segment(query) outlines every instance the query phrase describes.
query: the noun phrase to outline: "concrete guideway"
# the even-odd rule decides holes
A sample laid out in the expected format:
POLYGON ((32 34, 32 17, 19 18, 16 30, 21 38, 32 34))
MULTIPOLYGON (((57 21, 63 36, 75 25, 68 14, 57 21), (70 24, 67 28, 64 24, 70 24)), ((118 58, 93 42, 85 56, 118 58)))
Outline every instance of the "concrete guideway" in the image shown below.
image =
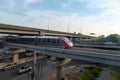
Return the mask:
POLYGON ((8 43, 8 45, 7 43, 8 47, 13 48, 19 48, 29 50, 35 51, 41 53, 52 56, 63 58, 68 58, 82 60, 91 62, 100 63, 108 65, 112 65, 115 66, 120 67, 120 55, 118 54, 109 54, 109 52, 107 53, 94 52, 86 51, 88 50, 84 51, 83 51, 68 49, 53 48, 47 47, 43 47, 39 46, 29 45, 18 44, 8 43))
POLYGON ((74 44, 75 47, 81 47, 92 48, 96 48, 109 49, 113 49, 120 50, 120 46, 116 45, 110 46, 112 45, 94 45, 82 44, 74 44))

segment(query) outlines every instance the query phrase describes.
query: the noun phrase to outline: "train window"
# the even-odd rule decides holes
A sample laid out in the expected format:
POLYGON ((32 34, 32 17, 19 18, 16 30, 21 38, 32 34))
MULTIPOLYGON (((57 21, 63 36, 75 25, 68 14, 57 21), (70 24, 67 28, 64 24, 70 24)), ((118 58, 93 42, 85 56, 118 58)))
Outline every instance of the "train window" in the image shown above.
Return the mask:
POLYGON ((31 38, 32 43, 34 43, 34 38, 31 38))
POLYGON ((31 41, 29 42, 32 42, 34 40, 31 38, 30 37, 31 41))
POLYGON ((31 39, 29 38, 27 38, 27 42, 31 41, 31 39))
POLYGON ((46 39, 44 37, 42 40, 42 43, 46 43, 46 39))
POLYGON ((26 42, 30 42, 31 41, 30 38, 25 39, 28 41, 26 42))
POLYGON ((50 45, 52 43, 52 39, 50 39, 50 45))
POLYGON ((47 39, 45 37, 44 42, 45 43, 47 43, 47 39))
POLYGON ((28 42, 32 42, 32 38, 28 38, 28 42))
POLYGON ((32 38, 32 41, 34 41, 34 38, 32 38))
POLYGON ((38 38, 38 42, 41 43, 42 39, 40 38, 38 38))
POLYGON ((57 38, 57 43, 60 44, 60 40, 58 39, 57 38))
POLYGON ((69 41, 69 39, 65 37, 63 38, 67 41, 69 41))
POLYGON ((43 39, 41 37, 41 43, 43 43, 43 39))
POLYGON ((50 43, 50 39, 48 37, 47 42, 48 43, 50 43))
POLYGON ((33 41, 32 40, 31 38, 27 38, 27 42, 25 43, 29 44, 33 41))
POLYGON ((52 39, 52 43, 56 43, 56 39, 52 39))
POLYGON ((32 38, 27 38, 27 41, 31 42, 32 38))
POLYGON ((23 38, 23 41, 28 41, 28 39, 27 38, 23 38))
POLYGON ((20 38, 22 43, 23 40, 24 42, 23 38, 20 38))
POLYGON ((23 38, 24 41, 28 41, 28 39, 27 38, 23 38))

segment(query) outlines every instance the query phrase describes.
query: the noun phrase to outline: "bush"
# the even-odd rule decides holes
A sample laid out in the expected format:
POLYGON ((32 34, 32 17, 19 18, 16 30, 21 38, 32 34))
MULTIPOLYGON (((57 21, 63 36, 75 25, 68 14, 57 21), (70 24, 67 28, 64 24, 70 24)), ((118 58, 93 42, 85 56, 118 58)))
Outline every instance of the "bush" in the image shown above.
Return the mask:
POLYGON ((110 74, 117 80, 120 80, 120 70, 110 70, 110 74))
POLYGON ((82 80, 95 80, 99 75, 102 69, 101 67, 91 66, 90 67, 86 67, 84 68, 85 70, 85 74, 86 75, 82 76, 82 80))

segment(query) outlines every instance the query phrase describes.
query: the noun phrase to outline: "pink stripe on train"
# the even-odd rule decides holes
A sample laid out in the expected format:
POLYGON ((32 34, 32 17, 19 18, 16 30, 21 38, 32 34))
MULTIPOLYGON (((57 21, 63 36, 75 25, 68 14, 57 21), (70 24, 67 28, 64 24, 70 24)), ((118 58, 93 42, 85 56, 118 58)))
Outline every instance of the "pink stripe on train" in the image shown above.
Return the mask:
POLYGON ((61 41, 62 45, 66 48, 70 47, 69 46, 65 40, 61 39, 61 41))

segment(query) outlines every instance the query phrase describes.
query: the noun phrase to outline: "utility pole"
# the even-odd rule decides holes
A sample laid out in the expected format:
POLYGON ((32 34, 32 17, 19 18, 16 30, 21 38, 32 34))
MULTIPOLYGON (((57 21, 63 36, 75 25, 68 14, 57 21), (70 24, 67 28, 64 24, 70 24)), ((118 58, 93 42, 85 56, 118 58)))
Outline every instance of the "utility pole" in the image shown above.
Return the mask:
POLYGON ((61 80, 61 74, 60 69, 61 65, 60 67, 60 61, 57 60, 57 80, 61 80))
POLYGON ((33 74, 33 80, 36 80, 36 51, 34 51, 34 61, 33 74))
POLYGON ((64 65, 61 65, 62 61, 61 60, 57 60, 57 80, 64 80, 64 65))

